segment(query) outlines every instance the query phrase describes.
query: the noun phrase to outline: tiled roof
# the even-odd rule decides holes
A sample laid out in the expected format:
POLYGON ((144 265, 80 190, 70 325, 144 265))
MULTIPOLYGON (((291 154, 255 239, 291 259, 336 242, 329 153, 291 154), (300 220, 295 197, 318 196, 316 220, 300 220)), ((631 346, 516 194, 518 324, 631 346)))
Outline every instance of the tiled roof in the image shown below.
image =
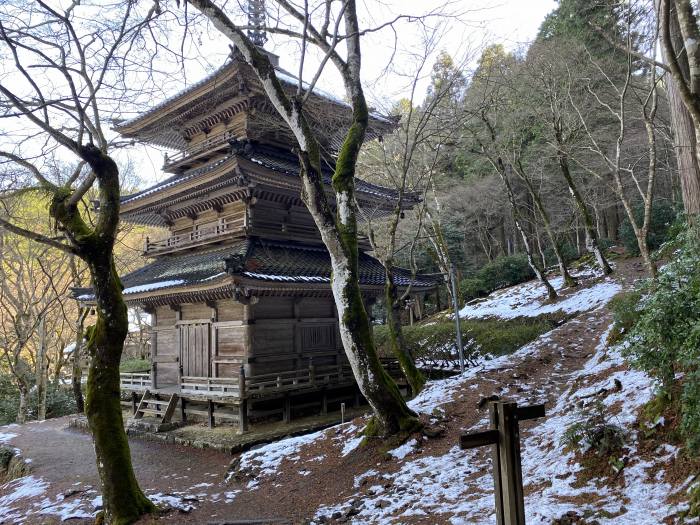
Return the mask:
MULTIPOLYGON (((303 245, 290 242, 276 242, 259 240, 253 243, 245 256, 230 257, 228 261, 228 271, 235 275, 241 275, 255 280, 298 283, 311 282, 330 282, 331 272, 330 257, 325 247, 303 245)), ((361 252, 359 259, 360 285, 384 285, 385 272, 378 260, 361 252)), ((412 281, 409 271, 402 269, 395 270, 396 285, 405 286, 411 284, 418 287, 432 287, 437 283, 432 276, 418 276, 412 281)))
MULTIPOLYGON (((228 69, 238 67, 249 67, 244 61, 234 60, 229 60, 218 68, 198 81, 162 101, 150 109, 145 112, 123 121, 118 122, 115 126, 117 131, 140 122, 149 116, 162 110, 201 87, 223 75, 228 69)), ((339 97, 327 91, 321 89, 316 85, 313 90, 313 94, 336 105, 351 108, 350 104, 339 97)), ((278 66, 274 66, 277 77, 283 84, 294 86, 298 86, 298 77, 278 66)), ((384 123, 392 124, 393 120, 377 112, 370 112, 371 118, 384 123)), ((302 82, 303 88, 307 90, 310 87, 308 83, 302 82)))
MULTIPOLYGON (((272 241, 250 238, 222 247, 206 251, 199 250, 187 253, 166 255, 143 267, 122 277, 125 298, 135 294, 207 283, 228 274, 268 283, 330 283, 331 271, 330 257, 325 247, 304 245, 296 243, 272 241)), ((384 284, 385 272, 378 260, 361 252, 359 262, 360 284, 366 286, 380 286, 384 284)), ((437 282, 434 276, 418 275, 414 281, 406 269, 395 269, 396 285, 407 286, 412 282, 414 286, 422 288, 435 286, 437 282)), ((76 289, 73 294, 82 300, 92 300, 93 296, 91 289, 76 289)))
MULTIPOLYGON (((153 186, 134 194, 122 196, 121 200, 122 204, 129 203, 135 201, 162 190, 176 186, 193 179, 212 170, 236 156, 249 160, 273 171, 293 177, 299 177, 299 169, 298 158, 291 152, 277 147, 256 143, 245 143, 247 147, 240 147, 235 152, 204 166, 192 169, 181 174, 175 175, 153 186)), ((398 194, 395 190, 367 182, 356 177, 356 191, 361 194, 388 199, 396 199, 398 194)), ((326 163, 323 172, 324 183, 330 184, 334 166, 326 163)), ((405 195, 405 201, 410 202, 417 202, 418 196, 412 193, 405 195)))

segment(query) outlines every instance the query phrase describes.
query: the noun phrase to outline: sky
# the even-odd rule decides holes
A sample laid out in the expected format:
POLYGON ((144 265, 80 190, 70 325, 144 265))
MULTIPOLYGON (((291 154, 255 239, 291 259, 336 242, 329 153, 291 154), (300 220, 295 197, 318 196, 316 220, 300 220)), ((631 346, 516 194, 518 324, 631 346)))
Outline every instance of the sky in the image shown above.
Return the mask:
MULTIPOLYGON (((375 26, 400 14, 422 14, 437 10, 446 11, 454 15, 448 19, 428 18, 423 26, 415 23, 401 22, 396 26, 396 33, 388 29, 369 35, 363 39, 363 78, 370 103, 379 109, 391 107, 392 102, 408 96, 411 84, 416 75, 420 77, 415 100, 419 102, 428 86, 432 64, 438 53, 444 50, 467 68, 473 65, 485 45, 500 43, 510 50, 521 48, 534 38, 545 16, 557 6, 554 0, 363 0, 358 9, 365 14, 364 24, 375 26), (424 62, 416 57, 426 55, 426 48, 430 51, 422 70, 417 73, 417 64, 424 62), (424 44, 428 34, 432 40, 429 45, 424 44)), ((139 146, 119 155, 128 155, 146 187, 170 175, 161 173, 164 151, 144 146, 139 146)), ((294 74, 298 73, 298 44, 286 42, 277 37, 271 37, 265 48, 280 55, 280 65, 294 74)), ((226 53, 227 47, 209 44, 205 46, 211 53, 187 74, 188 83, 196 82, 210 69, 220 62, 226 53)), ((320 88, 342 97, 344 91, 338 74, 329 65, 318 82, 320 88)), ((315 60, 308 61, 309 66, 305 68, 304 79, 314 74, 315 60)), ((173 86, 173 94, 185 88, 186 84, 173 86)))

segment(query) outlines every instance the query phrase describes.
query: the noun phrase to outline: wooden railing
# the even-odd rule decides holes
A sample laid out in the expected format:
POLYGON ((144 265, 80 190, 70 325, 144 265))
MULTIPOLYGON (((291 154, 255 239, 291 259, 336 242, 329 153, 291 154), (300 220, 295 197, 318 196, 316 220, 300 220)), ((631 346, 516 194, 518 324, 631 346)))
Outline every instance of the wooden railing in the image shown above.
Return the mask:
POLYGON ((164 169, 171 167, 188 158, 196 156, 209 150, 227 144, 230 139, 236 138, 236 134, 231 130, 209 137, 204 140, 185 149, 171 156, 166 157, 164 163, 164 169))
POLYGON ((214 224, 196 229, 188 233, 170 236, 164 239, 153 241, 147 236, 144 247, 144 254, 147 255, 179 248, 199 243, 217 238, 243 229, 244 225, 244 217, 238 218, 221 218, 214 224))
POLYGON ((151 379, 149 373, 120 373, 120 385, 123 390, 143 390, 151 388, 151 379))
POLYGON ((350 383, 355 379, 349 364, 314 367, 313 365, 306 369, 262 374, 246 377, 242 366, 237 377, 217 378, 185 376, 181 378, 180 389, 182 395, 204 395, 245 398, 252 396, 257 397, 263 397, 287 391, 335 384, 350 383))
POLYGON ((220 396, 227 396, 240 397, 239 381, 235 378, 219 378, 188 376, 182 376, 180 383, 180 390, 181 394, 211 395, 220 396))

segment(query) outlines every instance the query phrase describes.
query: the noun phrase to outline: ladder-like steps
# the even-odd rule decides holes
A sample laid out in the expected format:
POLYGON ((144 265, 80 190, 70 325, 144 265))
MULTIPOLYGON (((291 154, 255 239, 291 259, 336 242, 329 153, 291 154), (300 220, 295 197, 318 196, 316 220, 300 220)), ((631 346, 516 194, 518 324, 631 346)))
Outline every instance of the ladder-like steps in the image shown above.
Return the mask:
POLYGON ((133 416, 134 419, 140 419, 145 415, 153 416, 161 421, 161 423, 169 423, 174 413, 179 398, 177 394, 172 394, 168 401, 156 399, 147 389, 143 395, 133 416))

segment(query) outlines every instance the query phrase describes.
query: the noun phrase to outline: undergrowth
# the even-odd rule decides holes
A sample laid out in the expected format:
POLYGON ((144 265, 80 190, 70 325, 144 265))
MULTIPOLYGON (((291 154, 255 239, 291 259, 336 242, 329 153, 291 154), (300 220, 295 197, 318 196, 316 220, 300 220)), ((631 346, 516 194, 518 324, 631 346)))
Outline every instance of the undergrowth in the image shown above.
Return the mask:
MULTIPOLYGON (((670 254, 671 260, 659 273, 657 280, 648 280, 641 283, 633 293, 618 297, 612 304, 615 320, 613 338, 621 342, 624 354, 634 366, 644 371, 658 381, 655 399, 646 406, 641 419, 648 429, 657 427, 656 421, 666 413, 674 414, 673 433, 685 446, 684 453, 696 458, 700 456, 700 230, 688 229, 679 234, 673 242, 675 248, 670 254)), ((700 485, 690 490, 691 515, 700 516, 700 485)))
MULTIPOLYGON (((490 320, 462 320, 460 324, 462 334, 466 362, 474 362, 482 356, 497 356, 509 354, 551 329, 559 323, 559 319, 542 317, 534 319, 490 320)), ((457 359, 456 336, 456 329, 454 321, 443 320, 439 321, 431 321, 402 328, 406 346, 413 357, 425 367, 442 367, 456 364, 457 359)), ((382 355, 391 356, 388 328, 382 324, 374 327, 375 341, 382 355)))
POLYGON ((612 475, 616 477, 625 466, 622 453, 626 442, 624 430, 610 419, 605 406, 601 401, 597 401, 581 408, 577 421, 567 428, 562 438, 562 443, 567 449, 579 454, 579 461, 590 478, 601 475, 612 475))
POLYGON ((145 359, 129 359, 123 360, 120 364, 120 372, 126 373, 130 373, 149 372, 151 368, 151 365, 149 361, 145 359))

